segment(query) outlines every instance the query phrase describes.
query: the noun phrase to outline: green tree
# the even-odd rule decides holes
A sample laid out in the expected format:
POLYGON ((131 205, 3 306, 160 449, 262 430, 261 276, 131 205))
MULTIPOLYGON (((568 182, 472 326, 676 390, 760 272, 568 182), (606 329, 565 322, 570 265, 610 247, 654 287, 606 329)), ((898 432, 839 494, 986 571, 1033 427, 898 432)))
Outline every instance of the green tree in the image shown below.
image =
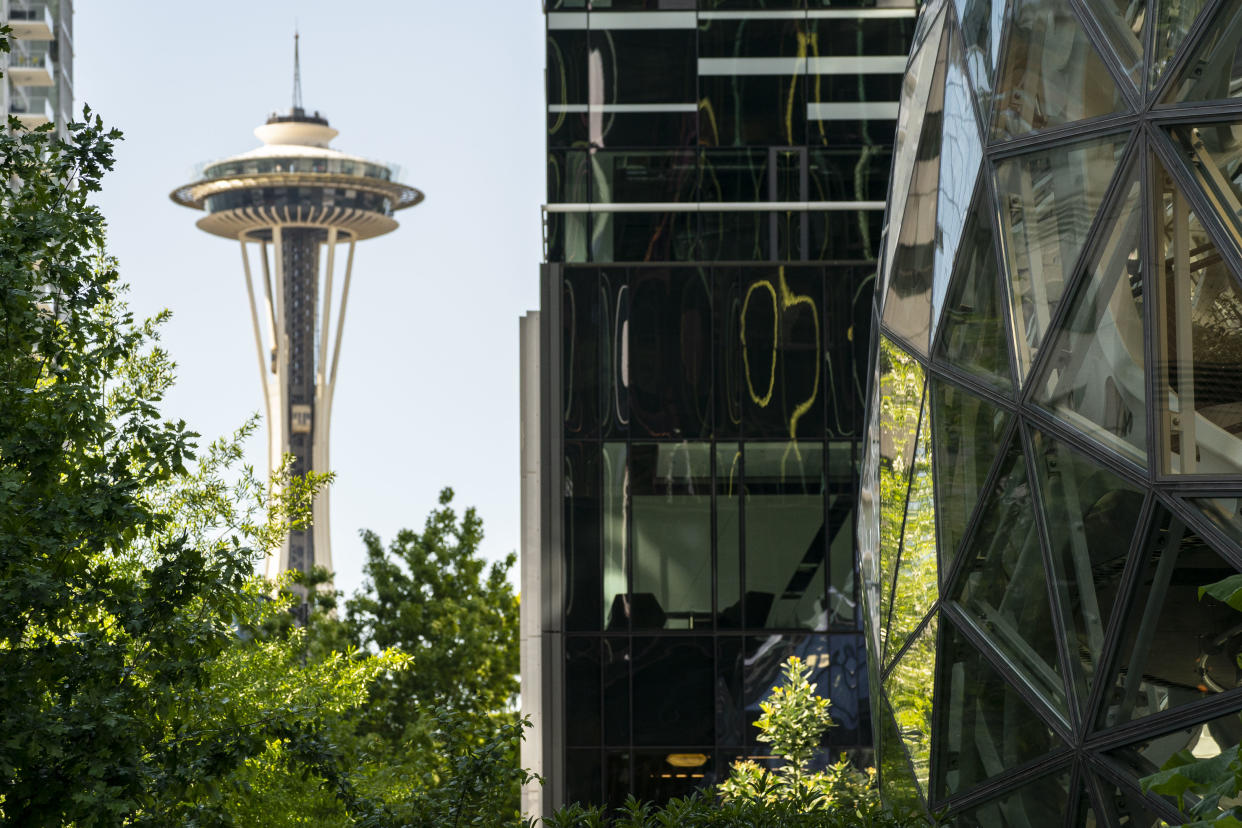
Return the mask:
POLYGON ((379 676, 403 668, 406 658, 390 652, 360 661, 345 653, 313 664, 302 663, 300 641, 257 641, 238 634, 283 611, 253 576, 254 565, 306 514, 311 494, 323 480, 282 478, 273 492, 246 469, 236 472, 247 427, 229 440, 217 441, 195 462, 195 433, 159 414, 159 405, 173 378, 173 363, 157 343, 159 318, 138 324, 123 305, 115 262, 104 254, 104 221, 89 199, 112 164, 112 145, 120 136, 87 111, 60 139, 50 126, 27 132, 13 119, 0 140, 0 347, 0 822, 30 826, 297 824, 300 807, 333 820, 385 825, 391 810, 354 783, 360 773, 336 738, 379 676))
POLYGON ((445 737, 429 710, 452 714, 460 727, 474 730, 480 740, 495 731, 497 717, 511 718, 518 687, 518 599, 507 577, 517 558, 513 553, 489 566, 478 554, 483 535, 482 521, 472 507, 459 518, 452 507, 453 491, 447 488, 440 493, 439 505, 427 518, 422 532, 402 530, 385 550, 377 534, 365 532, 362 539, 366 547, 365 587, 347 601, 346 623, 356 646, 379 649, 394 648, 412 657, 418 669, 389 674, 375 682, 364 728, 404 747, 423 751, 445 737))

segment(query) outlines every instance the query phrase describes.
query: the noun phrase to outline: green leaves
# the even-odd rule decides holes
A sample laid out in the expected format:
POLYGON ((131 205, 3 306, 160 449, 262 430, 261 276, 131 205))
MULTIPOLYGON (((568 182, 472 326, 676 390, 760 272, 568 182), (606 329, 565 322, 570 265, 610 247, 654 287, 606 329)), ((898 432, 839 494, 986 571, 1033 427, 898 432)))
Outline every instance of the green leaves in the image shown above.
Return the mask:
POLYGON ((1207 595, 1224 603, 1236 610, 1242 611, 1242 574, 1235 574, 1217 582, 1199 588, 1197 596, 1201 599, 1207 595))

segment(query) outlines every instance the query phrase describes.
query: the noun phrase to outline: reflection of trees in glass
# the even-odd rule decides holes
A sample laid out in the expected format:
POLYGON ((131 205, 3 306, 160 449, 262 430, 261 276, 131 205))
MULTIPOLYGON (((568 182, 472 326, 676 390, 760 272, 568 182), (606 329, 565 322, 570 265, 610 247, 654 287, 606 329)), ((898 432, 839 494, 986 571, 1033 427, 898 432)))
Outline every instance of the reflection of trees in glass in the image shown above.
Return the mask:
MULTIPOLYGON (((938 596, 938 578, 935 512, 933 502, 932 454, 930 444, 930 425, 928 411, 924 409, 917 446, 912 465, 907 507, 890 614, 889 631, 886 659, 894 657, 922 620, 938 596)), ((930 695, 930 682, 926 688, 930 695)))
POLYGON ((924 385, 924 371, 916 360, 887 339, 881 337, 880 358, 880 450, 879 467, 880 489, 880 625, 882 641, 886 640, 892 583, 896 566, 910 476, 916 445, 917 427, 921 409, 924 385))
POLYGON ((930 758, 933 686, 935 669, 935 655, 937 620, 935 615, 893 667, 884 684, 900 736, 909 754, 917 780, 923 791, 927 792, 930 758))

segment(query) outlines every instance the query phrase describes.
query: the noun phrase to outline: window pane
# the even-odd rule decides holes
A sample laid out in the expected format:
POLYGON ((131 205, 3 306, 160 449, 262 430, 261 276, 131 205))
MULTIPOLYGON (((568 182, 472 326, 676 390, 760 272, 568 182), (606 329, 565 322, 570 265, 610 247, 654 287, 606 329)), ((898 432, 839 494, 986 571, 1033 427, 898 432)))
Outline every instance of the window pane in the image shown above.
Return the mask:
POLYGON ((703 443, 636 443, 631 446, 630 461, 634 573, 631 618, 634 629, 711 629, 712 620, 711 567, 711 502, 710 445, 703 443))
POLYGON ((1052 345, 1053 353, 1040 383, 1037 399, 1074 428, 1096 438, 1106 446, 1141 463, 1146 463, 1146 385, 1144 372, 1143 303, 1140 256, 1141 196, 1137 170, 1133 170, 1130 184, 1121 193, 1108 218, 1111 228, 1105 242, 1088 267, 1088 276, 1071 299, 1067 317, 1052 345))
POLYGON ((1106 694, 1100 725, 1111 726, 1191 704, 1238 688, 1238 656, 1242 654, 1242 632, 1237 611, 1206 594, 1199 598, 1199 588, 1237 574, 1237 570, 1182 522, 1161 506, 1156 515, 1140 560, 1145 562, 1123 623, 1117 659, 1108 679, 1113 685, 1106 694))
POLYGON ((1242 467, 1238 434, 1242 432, 1242 389, 1237 381, 1238 367, 1242 362, 1242 288, 1176 183, 1160 168, 1158 174, 1164 220, 1157 225, 1158 258, 1165 266, 1159 269, 1159 347, 1161 352, 1158 399, 1165 405, 1161 434, 1163 471, 1175 474, 1236 474, 1242 467))
POLYGON ((565 655, 566 743, 571 746, 594 746, 600 744, 601 731, 600 724, 601 699, 600 694, 600 643, 598 637, 566 637, 565 655))
POLYGON ((565 586, 564 607, 566 629, 570 631, 599 631, 601 622, 600 567, 601 514, 600 477, 600 448, 598 443, 566 442, 564 452, 564 532, 562 543, 565 554, 565 586))
POLYGON ((822 629, 826 628, 825 588, 825 537, 822 445, 791 443, 748 443, 745 447, 745 549, 746 613, 748 622, 761 622, 765 627, 822 629))
POLYGON ((937 732, 944 735, 934 746, 939 756, 939 790, 935 792, 937 799, 964 792, 998 774, 1043 756, 1061 744, 1060 739, 1030 708, 1017 692, 999 675, 983 655, 950 623, 942 621, 940 631, 945 640, 941 655, 944 660, 942 698, 937 710, 937 732))
POLYGON ((997 82, 997 109, 993 117, 993 139, 1011 138, 1081 120, 1125 111, 1128 107, 1106 66, 1069 6, 1047 0, 1016 0, 1011 17, 1005 65, 997 82))
POLYGON ((1023 377, 1048 331, 1048 327, 1114 172, 1126 140, 1124 133, 1020 156, 997 165, 997 191, 1009 194, 1008 208, 1001 212, 1001 230, 1012 288, 1013 319, 1018 347, 1018 361, 1023 377))
POLYGON ((715 481, 716 503, 716 586, 717 627, 727 629, 743 628, 741 597, 741 550, 740 499, 742 478, 740 446, 736 443, 717 443, 715 481))
POLYGON ((1062 824, 1069 803, 1070 771, 1066 769, 1061 772, 1045 776, 1034 782, 1012 790, 991 801, 954 815, 953 824, 962 828, 1027 828, 1032 825, 1049 826, 1062 824))
POLYGON ((604 567, 603 579, 605 619, 606 629, 623 631, 629 629, 629 613, 626 599, 628 594, 628 540, 629 530, 627 497, 629 485, 625 443, 603 443, 603 521, 604 567))
POLYGON ((778 267, 744 270, 741 313, 742 399, 744 432, 748 437, 821 440, 823 436, 824 361, 823 356, 823 269, 816 267, 778 267))
POLYGON ((1068 718, 1065 692, 1048 594, 1048 584, 1038 531, 1030 480, 1019 440, 1014 439, 979 514, 978 521, 963 550, 964 564, 951 594, 976 621, 994 645, 1054 710, 1068 718))
POLYGON ((629 637, 607 636, 602 639, 603 726, 603 744, 611 746, 627 746, 631 743, 630 722, 630 708, 631 700, 630 687, 631 649, 629 637))
POLYGON ((1044 506, 1052 550, 1054 584, 1061 595, 1062 609, 1070 614, 1067 625, 1072 636, 1069 649, 1079 696, 1085 706, 1103 651, 1104 634, 1111 617, 1143 503, 1142 491, 1041 433, 1035 432, 1033 441, 1039 489, 1044 506))
POLYGON ((634 715, 633 730, 634 744, 680 748, 709 747, 714 744, 714 671, 713 640, 711 636, 635 637, 633 641, 633 693, 634 715))
POLYGON ((600 371, 603 363, 601 346, 602 318, 597 269, 566 267, 563 272, 561 307, 562 324, 561 371, 564 428, 566 437, 593 437, 599 435, 602 394, 600 382, 600 371))
POLYGON ((664 269, 640 268, 633 271, 630 279, 632 294, 628 346, 633 424, 631 430, 634 435, 668 438, 694 438, 710 436, 712 411, 711 354, 711 294, 707 271, 695 268, 664 269))

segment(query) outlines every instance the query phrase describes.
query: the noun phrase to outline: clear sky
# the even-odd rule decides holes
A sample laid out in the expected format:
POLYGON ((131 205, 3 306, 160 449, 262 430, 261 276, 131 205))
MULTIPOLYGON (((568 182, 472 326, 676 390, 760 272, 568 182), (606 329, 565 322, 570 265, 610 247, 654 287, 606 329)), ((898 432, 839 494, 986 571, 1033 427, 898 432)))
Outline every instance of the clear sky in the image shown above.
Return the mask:
MULTIPOLYGON (((348 3, 309 0, 78 0, 75 18, 75 107, 86 103, 126 134, 98 201, 110 223, 110 247, 132 289, 129 302, 139 315, 172 309, 163 341, 179 365, 179 381, 164 409, 208 438, 229 432, 263 405, 238 244, 201 232, 194 225, 202 214, 173 204, 167 194, 191 179, 193 165, 257 147, 252 131, 271 111, 290 107, 294 21, 300 29, 303 98, 307 109, 319 109, 341 133, 333 147, 401 165, 404 181, 427 193, 425 203, 397 214, 398 231, 358 244, 332 422, 332 540, 338 587, 350 593, 362 583, 360 528, 372 528, 387 540, 401 527, 420 527, 442 486, 454 486, 459 506, 476 505, 485 521, 484 553, 495 559, 519 547, 518 317, 537 305, 541 239, 539 206, 544 194, 542 14, 537 0, 382 0, 348 3)), ((249 443, 248 460, 264 470, 265 436, 249 443)))

